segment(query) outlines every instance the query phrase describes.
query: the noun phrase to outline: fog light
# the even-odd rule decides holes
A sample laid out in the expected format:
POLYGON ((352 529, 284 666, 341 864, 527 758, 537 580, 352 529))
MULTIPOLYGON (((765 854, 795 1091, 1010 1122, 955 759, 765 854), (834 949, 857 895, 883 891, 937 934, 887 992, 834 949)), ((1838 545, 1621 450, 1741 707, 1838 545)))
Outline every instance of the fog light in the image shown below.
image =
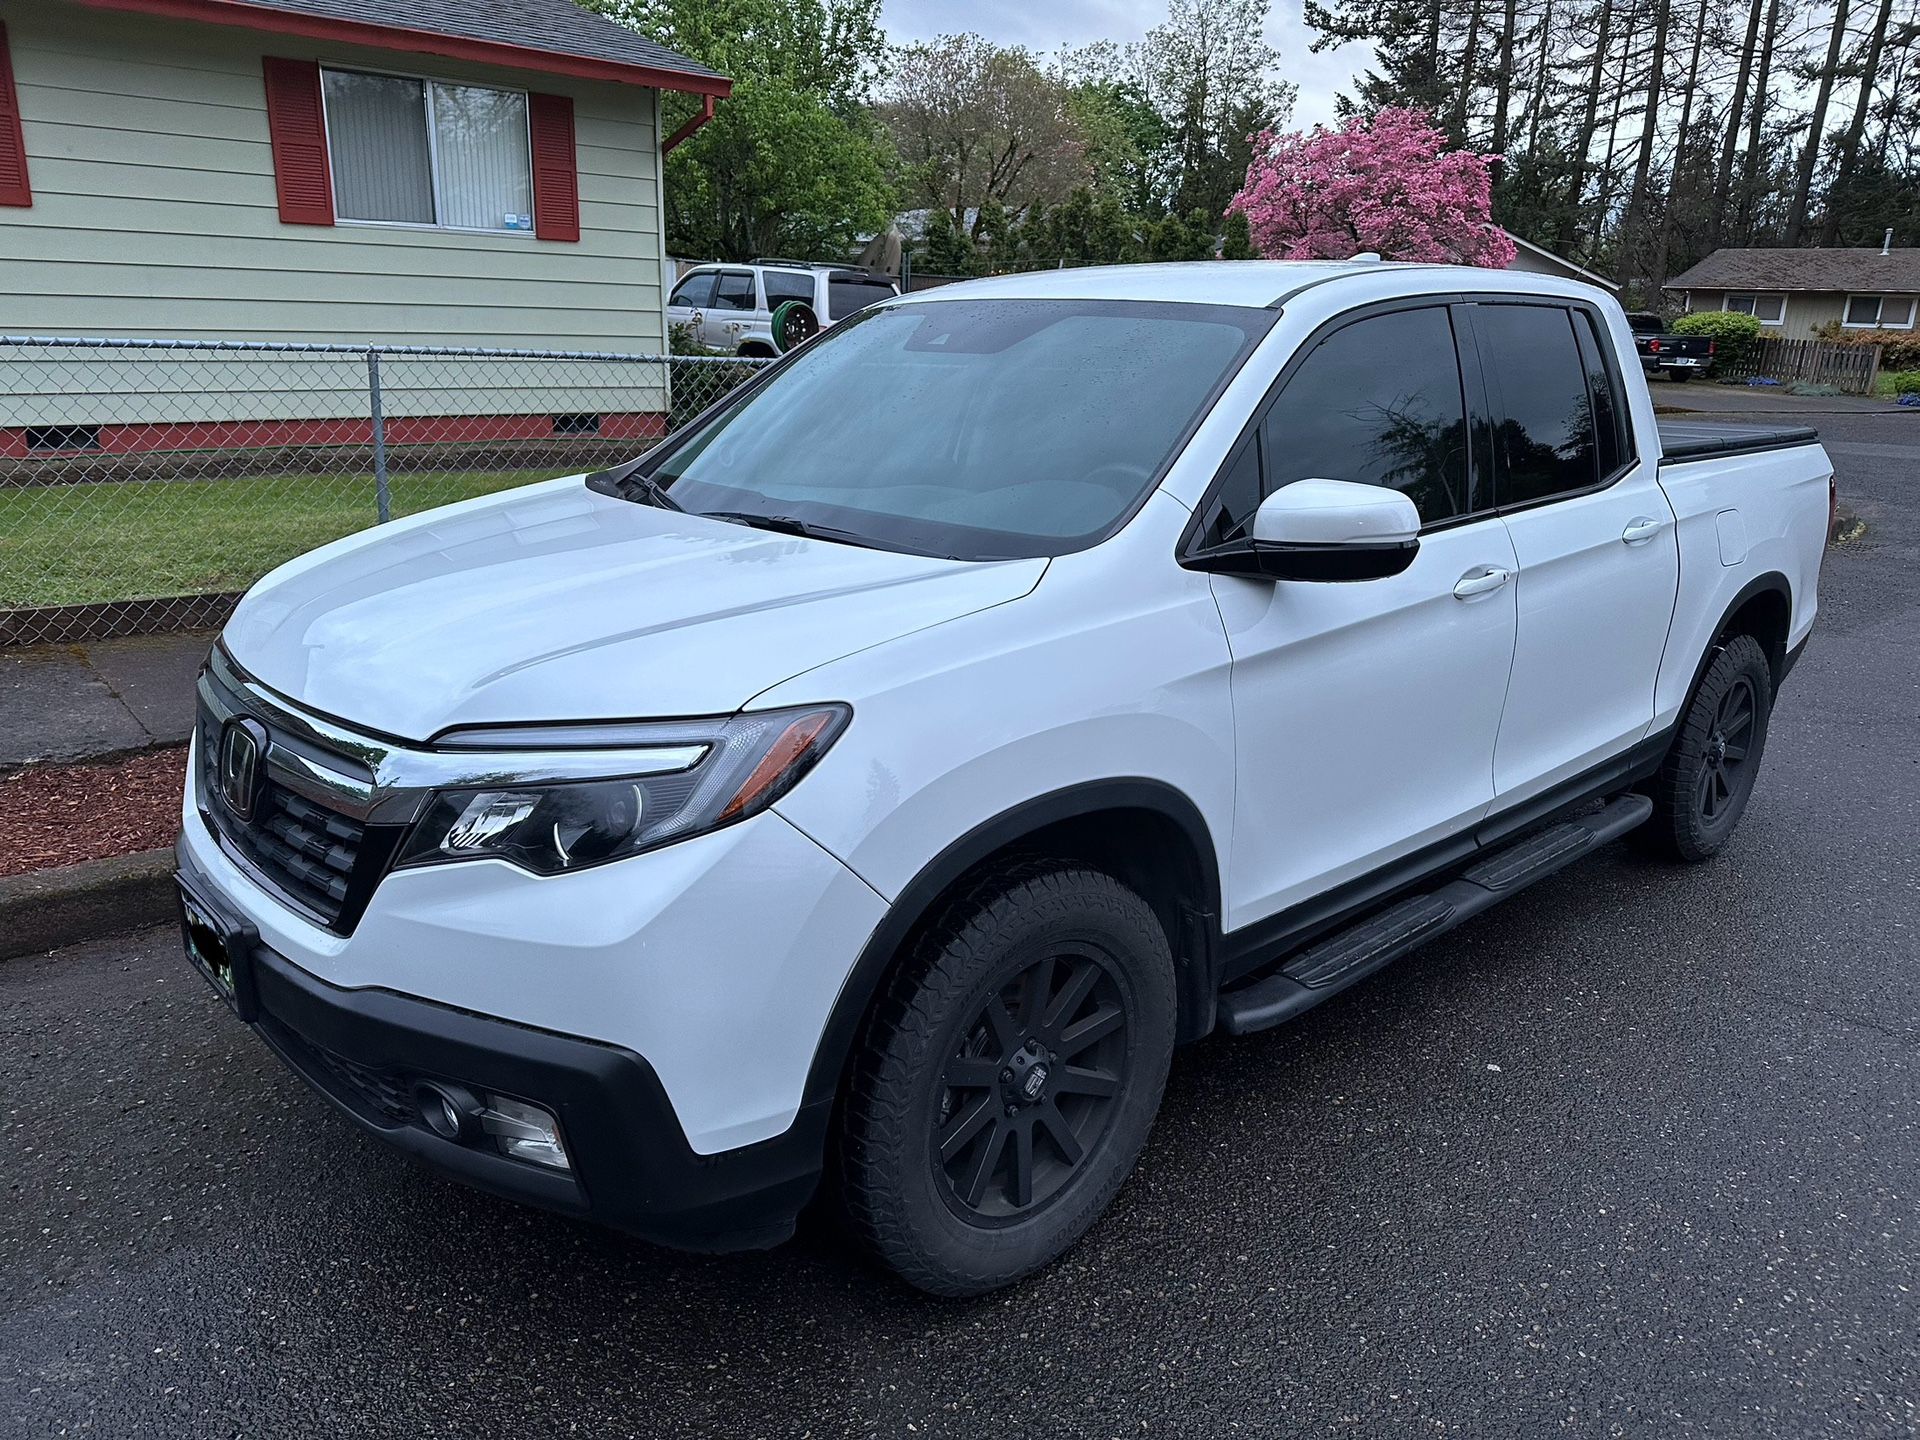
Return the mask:
POLYGON ((480 1114, 481 1127, 493 1138, 501 1153, 513 1158, 556 1169, 570 1170, 570 1162, 559 1133, 557 1117, 542 1108, 503 1096, 488 1095, 480 1114))
POLYGON ((471 1093, 461 1088, 426 1082, 416 1087, 414 1099, 423 1124, 440 1138, 452 1141, 463 1141, 473 1137, 480 1113, 480 1104, 471 1093))

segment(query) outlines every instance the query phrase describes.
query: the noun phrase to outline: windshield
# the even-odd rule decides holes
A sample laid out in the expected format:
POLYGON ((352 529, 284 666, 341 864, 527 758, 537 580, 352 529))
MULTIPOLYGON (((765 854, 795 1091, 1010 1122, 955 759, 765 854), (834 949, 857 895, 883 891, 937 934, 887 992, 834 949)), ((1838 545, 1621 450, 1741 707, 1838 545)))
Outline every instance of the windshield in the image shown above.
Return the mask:
POLYGON ((1183 303, 982 299, 927 302, 868 310, 825 335, 644 468, 654 487, 687 512, 771 518, 872 545, 972 559, 1058 555, 1102 540, 1131 514, 1274 316, 1265 310, 1183 303))

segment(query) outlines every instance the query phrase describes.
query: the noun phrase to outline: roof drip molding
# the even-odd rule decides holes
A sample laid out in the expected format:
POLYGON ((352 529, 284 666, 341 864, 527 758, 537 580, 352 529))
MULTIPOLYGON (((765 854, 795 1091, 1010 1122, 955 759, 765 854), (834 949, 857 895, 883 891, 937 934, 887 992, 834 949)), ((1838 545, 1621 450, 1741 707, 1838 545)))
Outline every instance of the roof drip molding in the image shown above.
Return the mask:
POLYGON ((627 84, 724 98, 730 94, 732 80, 567 0, 75 0, 86 8, 237 27, 262 32, 413 54, 435 55, 518 70, 627 84))

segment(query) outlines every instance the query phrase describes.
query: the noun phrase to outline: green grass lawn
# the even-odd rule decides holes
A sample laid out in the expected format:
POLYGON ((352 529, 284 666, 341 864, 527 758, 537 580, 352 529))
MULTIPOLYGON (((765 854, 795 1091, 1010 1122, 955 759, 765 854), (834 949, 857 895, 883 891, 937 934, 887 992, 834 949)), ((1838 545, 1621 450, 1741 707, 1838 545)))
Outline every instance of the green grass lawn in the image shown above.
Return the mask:
MULTIPOLYGON (((374 484, 370 474, 240 477, 231 480, 111 482, 0 490, 0 610, 239 590, 287 559, 375 522, 374 484)), ((391 480, 392 513, 398 516, 542 479, 562 470, 398 475, 391 480)))

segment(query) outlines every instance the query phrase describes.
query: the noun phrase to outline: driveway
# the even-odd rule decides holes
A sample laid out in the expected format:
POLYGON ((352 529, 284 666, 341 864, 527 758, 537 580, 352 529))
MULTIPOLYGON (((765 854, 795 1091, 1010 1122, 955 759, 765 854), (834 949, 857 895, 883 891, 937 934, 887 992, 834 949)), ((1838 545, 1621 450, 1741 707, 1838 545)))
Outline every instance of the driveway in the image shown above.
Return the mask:
POLYGON ((0 1140, 8 1202, 0 1208, 0 1432, 8 1435, 695 1436, 1547 1435, 1912 1437, 1920 1421, 1920 864, 1920 416, 1831 416, 1843 490, 1872 528, 1828 559, 1819 631, 1778 707, 1761 788, 1729 853, 1699 868, 1665 868, 1611 847, 1282 1030, 1184 1052, 1145 1160, 1112 1212, 1065 1262, 1008 1293, 965 1304, 928 1301, 866 1268, 820 1223, 771 1255, 689 1258, 495 1201, 433 1178, 361 1138, 239 1030, 161 931, 0 968, 0 1140))

